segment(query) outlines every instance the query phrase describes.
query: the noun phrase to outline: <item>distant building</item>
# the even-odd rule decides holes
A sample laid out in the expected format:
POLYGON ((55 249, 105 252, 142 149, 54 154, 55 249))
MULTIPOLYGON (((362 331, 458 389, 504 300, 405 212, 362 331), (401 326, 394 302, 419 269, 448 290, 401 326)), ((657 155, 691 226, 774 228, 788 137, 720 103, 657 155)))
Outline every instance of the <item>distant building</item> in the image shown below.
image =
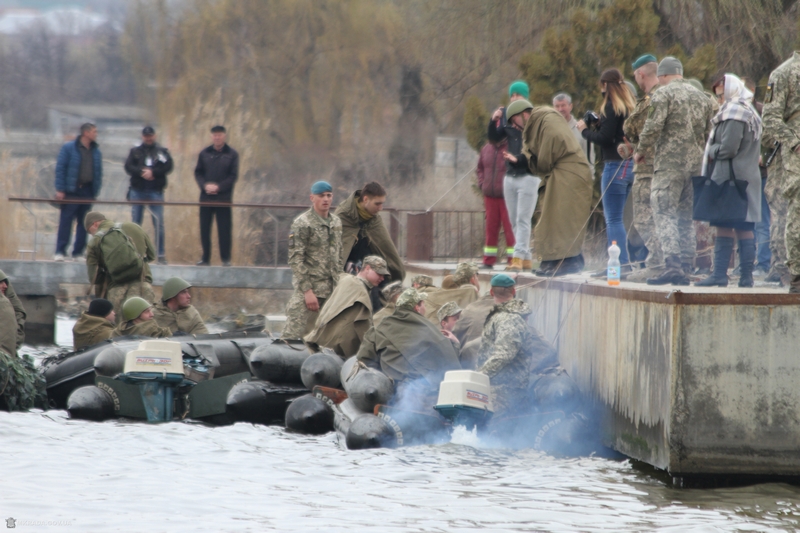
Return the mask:
POLYGON ((74 136, 81 124, 88 122, 94 123, 98 128, 99 132, 106 134, 119 134, 128 136, 132 135, 137 140, 143 125, 153 122, 147 111, 139 107, 119 105, 104 105, 62 104, 48 106, 49 131, 56 137, 61 138, 74 136))

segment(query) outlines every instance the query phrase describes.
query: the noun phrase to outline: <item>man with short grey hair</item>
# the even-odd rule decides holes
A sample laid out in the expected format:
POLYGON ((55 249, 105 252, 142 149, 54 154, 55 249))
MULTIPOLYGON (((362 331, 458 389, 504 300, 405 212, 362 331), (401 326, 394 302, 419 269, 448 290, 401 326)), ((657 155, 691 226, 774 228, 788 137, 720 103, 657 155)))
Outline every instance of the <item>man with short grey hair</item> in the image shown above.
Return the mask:
POLYGON ((560 92, 553 97, 553 108, 560 113, 568 123, 572 131, 582 148, 583 153, 587 155, 590 165, 594 166, 595 158, 594 148, 581 134, 577 127, 578 122, 572 114, 573 106, 571 97, 568 93, 560 92))

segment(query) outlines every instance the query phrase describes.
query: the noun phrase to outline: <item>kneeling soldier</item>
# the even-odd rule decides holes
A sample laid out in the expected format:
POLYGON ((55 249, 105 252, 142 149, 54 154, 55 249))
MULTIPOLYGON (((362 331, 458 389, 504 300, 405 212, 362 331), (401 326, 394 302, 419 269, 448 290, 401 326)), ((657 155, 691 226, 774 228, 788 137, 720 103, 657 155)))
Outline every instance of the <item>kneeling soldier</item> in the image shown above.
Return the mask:
POLYGON ((154 307, 154 318, 158 325, 169 328, 174 335, 178 331, 190 334, 207 334, 208 331, 199 313, 191 303, 192 298, 189 290, 192 286, 180 277, 172 277, 163 284, 161 301, 156 303, 154 307))
POLYGON ((170 337, 172 334, 169 328, 159 326, 153 318, 152 305, 141 297, 134 297, 125 301, 122 307, 123 320, 114 331, 114 336, 139 335, 157 338, 170 337))

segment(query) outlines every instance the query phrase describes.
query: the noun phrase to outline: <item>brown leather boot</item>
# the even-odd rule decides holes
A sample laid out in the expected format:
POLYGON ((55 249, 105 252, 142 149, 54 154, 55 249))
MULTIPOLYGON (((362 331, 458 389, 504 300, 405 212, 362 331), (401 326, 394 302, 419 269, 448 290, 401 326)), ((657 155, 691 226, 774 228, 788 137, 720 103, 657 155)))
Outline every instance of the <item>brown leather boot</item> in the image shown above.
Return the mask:
POLYGON ((792 275, 791 280, 789 286, 789 294, 800 294, 800 275, 792 275))
POLYGON ((532 270, 532 260, 523 260, 522 263, 522 271, 527 272, 533 271, 532 270))
POLYGON ((512 258, 511 263, 506 267, 505 271, 516 272, 521 272, 523 268, 523 262, 521 258, 515 258, 512 258))

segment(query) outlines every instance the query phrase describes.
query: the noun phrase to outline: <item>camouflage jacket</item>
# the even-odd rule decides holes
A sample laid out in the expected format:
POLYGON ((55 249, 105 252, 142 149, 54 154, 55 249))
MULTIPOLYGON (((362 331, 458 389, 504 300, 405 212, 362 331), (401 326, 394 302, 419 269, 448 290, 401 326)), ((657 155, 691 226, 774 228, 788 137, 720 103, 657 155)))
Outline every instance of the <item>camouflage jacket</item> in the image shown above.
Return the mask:
POLYGON ((652 176, 653 172, 653 155, 652 150, 647 152, 640 150, 637 145, 639 141, 639 136, 645 124, 650 107, 652 94, 658 89, 659 85, 655 85, 650 92, 639 98, 633 111, 626 119, 623 126, 623 130, 630 143, 634 146, 635 151, 645 156, 644 163, 634 163, 634 175, 652 176))
POLYGON ((653 152, 654 172, 662 171, 699 172, 705 145, 711 129, 710 119, 714 116, 711 102, 707 96, 683 79, 676 79, 651 94, 651 105, 645 125, 640 133, 638 146, 642 153, 653 152))
POLYGON ((296 218, 292 224, 289 239, 289 263, 293 273, 293 286, 302 292, 312 289, 315 295, 320 298, 328 298, 332 292, 339 275, 343 270, 341 255, 342 243, 342 224, 340 218, 331 212, 327 219, 322 219, 312 208, 296 218))
POLYGON ((490 312, 484 325, 478 359, 478 371, 487 374, 490 378, 492 387, 502 386, 517 389, 527 389, 532 375, 558 362, 554 347, 542 338, 535 329, 528 325, 527 320, 533 310, 522 300, 514 299, 507 302, 495 305, 490 312))
MULTIPOLYGON (((800 143, 800 52, 795 51, 792 56, 773 71, 770 76, 762 114, 764 133, 764 137, 781 143, 780 155, 784 168, 796 166, 796 172, 800 172, 800 155, 793 151, 800 143)), ((794 183, 798 179, 792 179, 794 173, 784 177, 784 182, 783 193, 792 196, 800 187, 800 183, 794 183)))
POLYGON ((160 326, 169 328, 173 334, 179 331, 192 335, 201 334, 209 334, 208 330, 196 308, 190 304, 188 307, 173 311, 162 302, 158 301, 153 308, 155 322, 160 326))

